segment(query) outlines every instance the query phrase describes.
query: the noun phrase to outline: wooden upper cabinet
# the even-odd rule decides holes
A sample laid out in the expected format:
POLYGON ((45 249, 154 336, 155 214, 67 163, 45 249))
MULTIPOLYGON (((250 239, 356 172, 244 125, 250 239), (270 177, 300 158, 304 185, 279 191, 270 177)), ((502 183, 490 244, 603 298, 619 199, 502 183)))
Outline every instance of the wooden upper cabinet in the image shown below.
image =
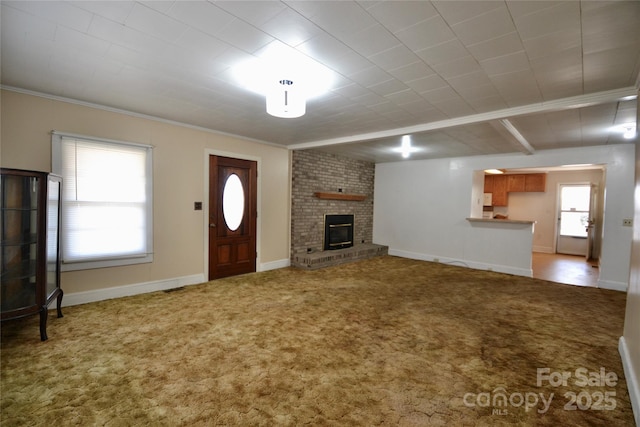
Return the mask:
POLYGON ((507 192, 522 192, 526 191, 525 188, 525 175, 518 174, 516 175, 507 175, 507 192))
POLYGON ((494 206, 507 206, 507 198, 508 200, 507 189, 508 181, 506 175, 493 175, 492 204, 494 206))
POLYGON ((520 174, 498 175, 485 175, 484 186, 484 193, 492 193, 492 206, 508 206, 508 192, 542 192, 546 191, 546 174, 542 173, 536 173, 534 174, 520 174))
POLYGON ((485 175, 484 180, 484 193, 492 193, 493 191, 494 175, 485 175))
POLYGON ((531 192, 546 192, 546 174, 542 173, 536 174, 529 174, 525 175, 525 187, 524 191, 531 192))

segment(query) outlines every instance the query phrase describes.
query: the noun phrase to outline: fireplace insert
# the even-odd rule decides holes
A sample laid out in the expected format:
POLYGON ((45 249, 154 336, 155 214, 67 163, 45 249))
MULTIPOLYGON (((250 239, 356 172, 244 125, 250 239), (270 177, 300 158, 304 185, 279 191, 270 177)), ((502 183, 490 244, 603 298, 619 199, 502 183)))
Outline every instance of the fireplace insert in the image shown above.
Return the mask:
POLYGON ((324 240, 324 250, 332 250, 346 248, 353 246, 354 215, 348 214, 342 215, 325 215, 324 240))

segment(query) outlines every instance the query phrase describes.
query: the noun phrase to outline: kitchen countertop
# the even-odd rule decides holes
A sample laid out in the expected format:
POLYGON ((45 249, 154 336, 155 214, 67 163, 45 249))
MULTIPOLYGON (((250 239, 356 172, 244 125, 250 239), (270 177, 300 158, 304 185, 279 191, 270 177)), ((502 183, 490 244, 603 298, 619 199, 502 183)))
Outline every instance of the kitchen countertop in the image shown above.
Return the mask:
POLYGON ((512 224, 528 224, 528 225, 537 223, 535 222, 537 221, 527 220, 518 220, 506 219, 484 218, 466 218, 467 221, 474 222, 497 223, 512 224))

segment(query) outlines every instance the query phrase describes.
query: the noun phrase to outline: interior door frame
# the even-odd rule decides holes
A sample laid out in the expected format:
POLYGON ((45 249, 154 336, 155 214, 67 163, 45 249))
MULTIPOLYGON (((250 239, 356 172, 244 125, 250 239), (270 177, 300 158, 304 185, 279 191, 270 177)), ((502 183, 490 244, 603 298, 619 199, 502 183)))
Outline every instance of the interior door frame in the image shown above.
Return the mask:
POLYGON ((208 280, 209 268, 209 207, 209 185, 210 165, 209 160, 210 156, 217 156, 233 158, 242 160, 255 161, 257 169, 257 175, 256 216, 256 272, 261 271, 260 257, 261 257, 261 166, 261 158, 259 157, 244 154, 212 149, 205 149, 204 162, 204 186, 202 220, 204 256, 203 269, 204 280, 208 280))

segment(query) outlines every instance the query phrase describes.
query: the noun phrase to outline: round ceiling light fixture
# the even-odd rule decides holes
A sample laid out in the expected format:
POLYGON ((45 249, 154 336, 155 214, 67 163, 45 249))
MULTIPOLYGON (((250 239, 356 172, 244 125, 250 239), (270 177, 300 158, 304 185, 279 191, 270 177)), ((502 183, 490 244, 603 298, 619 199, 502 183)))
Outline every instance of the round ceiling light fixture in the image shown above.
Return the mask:
POLYGON ((266 109, 267 113, 275 117, 286 118, 295 118, 303 116, 306 111, 306 100, 304 95, 294 83, 294 81, 287 79, 281 79, 271 89, 266 96, 266 109))

